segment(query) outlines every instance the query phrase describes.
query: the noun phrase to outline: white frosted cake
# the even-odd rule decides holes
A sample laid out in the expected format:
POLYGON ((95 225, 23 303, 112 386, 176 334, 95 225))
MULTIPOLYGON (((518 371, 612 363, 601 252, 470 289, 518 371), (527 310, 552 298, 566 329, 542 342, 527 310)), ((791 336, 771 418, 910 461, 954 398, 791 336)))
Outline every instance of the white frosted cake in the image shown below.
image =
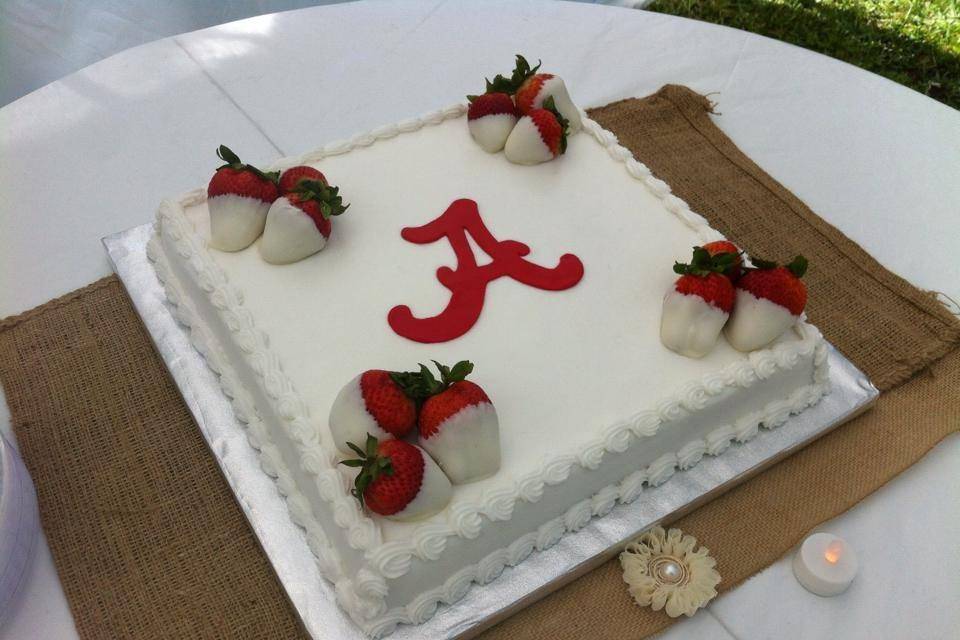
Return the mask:
POLYGON ((295 521, 302 526, 323 575, 336 585, 337 600, 362 630, 376 637, 388 633, 399 623, 418 624, 432 616, 438 604, 458 601, 474 583, 483 584, 622 503, 644 498, 641 490, 757 434, 759 426, 774 427, 818 401, 828 388, 826 346, 819 332, 800 317, 768 346, 749 352, 736 351, 722 335, 703 358, 685 357, 665 347, 660 338, 662 301, 676 278, 670 267, 697 246, 723 238, 604 129, 581 113, 582 127, 556 161, 522 167, 473 143, 465 122, 467 106, 458 105, 275 163, 275 170, 310 164, 338 185, 351 209, 336 221, 323 250, 284 266, 265 262, 256 243, 231 253, 211 248, 206 190, 162 203, 149 252, 176 313, 222 383, 268 474, 274 476, 295 521), (448 500, 433 516, 399 522, 373 513, 351 493, 357 471, 344 465, 328 424, 331 407, 344 385, 366 369, 405 371, 432 360, 450 364, 468 359, 476 366, 471 375, 497 407, 500 465, 489 477, 453 486, 448 500), (434 222, 452 208, 461 211, 470 237, 454 254, 451 231, 431 242, 400 231, 434 222), (457 275, 472 274, 471 287, 458 288, 457 275), (451 290, 472 300, 451 303, 451 290), (477 265, 458 265, 470 254, 477 265), (531 266, 525 276, 516 260, 531 266))

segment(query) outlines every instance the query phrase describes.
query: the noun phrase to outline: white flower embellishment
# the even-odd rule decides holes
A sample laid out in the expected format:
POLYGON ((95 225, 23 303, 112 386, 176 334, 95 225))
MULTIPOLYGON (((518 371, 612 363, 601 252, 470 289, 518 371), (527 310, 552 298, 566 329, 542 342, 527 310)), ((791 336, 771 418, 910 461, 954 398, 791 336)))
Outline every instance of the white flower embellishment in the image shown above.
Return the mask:
POLYGON ((678 529, 665 530, 658 526, 645 532, 636 540, 628 544, 620 556, 625 581, 629 586, 629 591, 640 606, 652 606, 653 610, 664 610, 670 617, 691 616, 717 595, 716 587, 722 579, 715 568, 716 562, 705 547, 695 549, 697 542, 695 538, 684 534, 678 529))

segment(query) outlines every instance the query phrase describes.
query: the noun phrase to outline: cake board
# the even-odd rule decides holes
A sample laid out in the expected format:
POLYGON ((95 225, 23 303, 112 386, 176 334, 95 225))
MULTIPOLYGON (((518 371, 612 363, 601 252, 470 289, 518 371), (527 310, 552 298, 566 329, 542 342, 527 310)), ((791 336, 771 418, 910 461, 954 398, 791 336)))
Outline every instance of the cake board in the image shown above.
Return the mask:
MULTIPOLYGON (((706 456, 690 470, 679 471, 658 488, 646 487, 634 503, 617 506, 605 517, 592 519, 584 528, 567 534, 553 547, 534 553, 516 567, 506 567, 501 577, 483 586, 474 585, 461 600, 449 606, 441 605, 434 616, 420 626, 401 625, 388 637, 399 640, 427 637, 468 639, 614 557, 630 539, 651 526, 668 523, 729 490, 872 406, 879 392, 859 370, 832 346, 828 346, 832 391, 817 404, 773 430, 761 429, 758 435, 744 444, 735 443, 719 457, 706 456)), ((162 287, 147 257, 145 248, 154 228, 152 222, 103 238, 107 254, 254 532, 305 629, 314 639, 359 639, 367 637, 337 605, 333 586, 321 577, 302 530, 292 522, 273 479, 261 470, 257 453, 248 442, 243 425, 237 419, 215 376, 171 313, 162 287)))

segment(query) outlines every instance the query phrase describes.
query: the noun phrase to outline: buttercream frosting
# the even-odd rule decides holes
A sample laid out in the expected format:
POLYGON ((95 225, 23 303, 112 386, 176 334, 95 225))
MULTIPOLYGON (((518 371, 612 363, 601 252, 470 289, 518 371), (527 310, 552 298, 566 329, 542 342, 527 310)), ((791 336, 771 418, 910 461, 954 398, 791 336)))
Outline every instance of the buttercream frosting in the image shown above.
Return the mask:
MULTIPOLYGON (((642 495, 643 485, 656 486, 704 456, 722 453, 732 440, 748 440, 760 426, 773 427, 818 400, 828 389, 825 346, 817 330, 802 322, 770 347, 743 357, 722 342, 702 361, 690 361, 665 351, 655 356, 678 382, 641 406, 612 415, 599 411, 591 424, 571 416, 583 437, 570 438, 566 430, 554 430, 549 447, 519 456, 505 440, 503 468, 491 479, 457 488, 449 506, 428 521, 412 524, 388 523, 368 516, 350 494, 348 477, 337 466, 335 448, 318 424, 337 389, 309 387, 309 400, 304 400, 303 364, 289 355, 274 329, 269 341, 262 325, 286 322, 283 308, 272 318, 250 311, 260 305, 256 291, 244 285, 250 263, 248 252, 210 257, 202 224, 205 194, 198 190, 176 201, 164 201, 158 214, 158 233, 148 247, 175 313, 214 371, 267 471, 286 497, 293 520, 304 528, 323 575, 335 583, 339 603, 368 634, 383 635, 400 623, 421 623, 434 613, 438 603, 451 603, 464 595, 472 582, 485 583, 535 550, 551 546, 568 531, 581 528, 592 518, 642 495), (526 534, 493 542, 498 545, 479 556, 461 555, 461 567, 446 552, 451 537, 474 542, 478 551, 491 543, 479 534, 500 522, 522 523, 526 534), (587 488, 560 516, 537 522, 545 493, 561 490, 573 496, 587 488), (448 572, 434 583, 416 581, 430 562, 448 572), (638 460, 659 449, 639 470, 606 461, 634 455, 638 460), (701 415, 714 410, 721 419, 706 423, 701 415)), ((584 116, 583 133, 573 137, 568 155, 555 162, 514 171, 537 172, 541 181, 568 169, 609 184, 609 190, 640 206, 664 236, 662 252, 680 256, 693 244, 722 238, 599 125, 584 116), (638 191, 615 175, 640 182, 638 191), (596 150, 615 161, 606 165, 596 150)), ((277 161, 274 170, 341 157, 336 176, 348 178, 382 154, 403 153, 388 147, 413 132, 431 132, 416 140, 426 146, 464 144, 483 156, 488 155, 471 143, 461 121, 466 107, 458 105, 419 118, 384 127, 305 155, 277 161), (354 157, 353 151, 370 148, 392 138, 372 157, 354 157)), ((293 280, 321 275, 318 261, 342 257, 363 228, 347 226, 362 217, 354 214, 324 252, 282 269, 293 280)), ((504 434, 519 438, 537 423, 515 419, 527 409, 509 393, 495 391, 504 434)), ((518 234, 547 239, 547 253, 569 242, 570 235, 558 236, 561 224, 543 230, 534 219, 517 219, 518 234)), ((591 262, 599 265, 587 241, 575 248, 586 266, 585 281, 567 295, 597 287, 606 297, 602 279, 589 280, 591 262)), ((486 322, 495 334, 507 307, 495 305, 462 340, 467 345, 486 322)), ((655 302, 651 321, 630 329, 637 342, 658 344, 655 302)), ((630 391, 598 389, 586 404, 600 410, 630 391)), ((623 288, 648 305, 667 284, 655 280, 647 290, 623 288)), ((502 286, 490 295, 523 306, 525 297, 502 286)), ((533 349, 544 357, 585 357, 571 341, 565 353, 533 349)), ((513 194, 512 177, 493 175, 492 185, 513 194)), ((480 364, 495 383, 511 374, 496 374, 497 360, 480 364)), ((370 366, 394 367, 392 362, 349 363, 353 375, 370 366)), ((422 157, 405 155, 411 171, 421 170, 422 157)), ((610 211, 615 224, 632 220, 626 212, 610 211)), ((552 378, 522 387, 529 394, 537 384, 554 385, 552 378)), ((426 221, 440 213, 427 211, 411 224, 426 221)), ((358 204, 365 192, 359 187, 349 189, 358 204)), ((559 426, 559 420, 545 416, 542 425, 559 426)), ((493 215, 499 225, 510 215, 511 211, 493 215)), ((547 297, 533 296, 537 306, 550 304, 547 297)), ((425 290, 423 300, 443 303, 425 290)), ((406 265, 398 265, 405 278, 413 273, 406 265)), ((539 321, 540 331, 559 330, 539 321)), ((411 359, 398 352, 399 367, 411 359)), ((603 339, 620 339, 613 330, 603 339)), ((611 299, 609 305, 631 304, 611 299)), ((275 268, 260 262, 259 270, 275 268)))

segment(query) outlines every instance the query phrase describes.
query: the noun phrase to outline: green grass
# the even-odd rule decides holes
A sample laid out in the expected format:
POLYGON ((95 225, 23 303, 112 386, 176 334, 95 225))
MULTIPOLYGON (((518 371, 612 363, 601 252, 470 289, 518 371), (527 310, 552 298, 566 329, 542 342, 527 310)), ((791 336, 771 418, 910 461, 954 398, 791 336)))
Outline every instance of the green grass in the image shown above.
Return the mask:
POLYGON ((647 9, 734 27, 798 45, 850 63, 903 84, 960 110, 960 0, 655 0, 647 9))

